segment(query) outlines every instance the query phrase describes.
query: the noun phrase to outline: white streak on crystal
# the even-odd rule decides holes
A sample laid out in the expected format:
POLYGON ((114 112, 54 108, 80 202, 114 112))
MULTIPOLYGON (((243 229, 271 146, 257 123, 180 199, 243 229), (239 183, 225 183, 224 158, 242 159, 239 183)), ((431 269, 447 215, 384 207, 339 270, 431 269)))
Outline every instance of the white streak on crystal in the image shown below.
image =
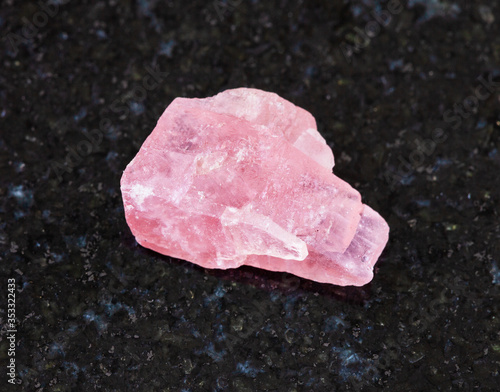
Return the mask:
POLYGON ((153 188, 151 188, 137 183, 132 186, 132 187, 129 192, 130 196, 134 199, 139 206, 142 205, 146 197, 154 195, 153 188))
POLYGON ((303 260, 308 256, 308 251, 306 243, 280 226, 268 217, 253 211, 250 206, 240 209, 227 206, 220 219, 222 225, 229 228, 235 242, 239 243, 240 248, 238 253, 243 253, 257 255, 267 255, 289 260, 303 260), (270 242, 267 246, 263 246, 267 238, 270 242), (280 248, 272 245, 276 243, 280 243, 280 248), (263 233, 267 234, 268 237, 264 238, 263 233), (238 230, 231 230, 234 226, 238 230), (236 236, 240 236, 240 238, 234 238, 236 236))

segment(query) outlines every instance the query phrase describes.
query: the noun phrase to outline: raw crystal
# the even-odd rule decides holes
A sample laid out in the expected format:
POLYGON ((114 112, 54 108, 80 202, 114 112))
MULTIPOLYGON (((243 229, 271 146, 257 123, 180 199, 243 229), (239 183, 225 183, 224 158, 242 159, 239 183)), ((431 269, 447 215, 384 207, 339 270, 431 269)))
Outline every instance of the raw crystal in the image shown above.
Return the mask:
POLYGON ((284 271, 316 281, 341 285, 364 285, 372 279, 374 266, 388 239, 389 226, 376 212, 361 202, 360 194, 348 184, 331 173, 334 162, 332 151, 317 130, 315 121, 311 114, 275 94, 254 89, 241 88, 227 91, 210 98, 200 99, 177 98, 166 109, 155 128, 124 172, 121 181, 126 220, 138 242, 143 246, 169 256, 187 260, 206 268, 232 268, 248 265, 274 271, 284 271))

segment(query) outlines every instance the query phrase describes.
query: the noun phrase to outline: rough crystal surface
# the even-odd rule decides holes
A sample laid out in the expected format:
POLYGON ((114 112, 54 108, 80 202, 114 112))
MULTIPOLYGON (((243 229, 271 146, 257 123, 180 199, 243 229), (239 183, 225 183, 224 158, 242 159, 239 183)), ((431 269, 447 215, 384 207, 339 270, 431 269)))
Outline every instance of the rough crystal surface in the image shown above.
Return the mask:
POLYGON ((387 242, 389 229, 384 219, 369 207, 362 204, 360 194, 348 184, 331 173, 334 161, 333 152, 317 130, 315 121, 311 114, 273 93, 247 88, 224 91, 213 97, 202 99, 177 98, 166 109, 155 128, 123 173, 121 187, 127 222, 140 245, 164 254, 187 260, 207 268, 236 268, 244 264, 275 271, 284 271, 316 281, 341 285, 364 285, 373 278, 373 267, 387 242))

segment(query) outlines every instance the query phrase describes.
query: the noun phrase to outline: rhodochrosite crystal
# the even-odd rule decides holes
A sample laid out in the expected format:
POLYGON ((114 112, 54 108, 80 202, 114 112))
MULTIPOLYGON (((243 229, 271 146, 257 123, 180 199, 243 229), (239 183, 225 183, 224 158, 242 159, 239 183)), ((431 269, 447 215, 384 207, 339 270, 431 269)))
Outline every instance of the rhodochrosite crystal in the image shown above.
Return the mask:
POLYGON ((156 127, 123 173, 121 183, 126 219, 139 244, 163 254, 190 261, 206 268, 232 268, 248 265, 274 271, 284 271, 316 281, 342 285, 364 285, 372 279, 374 266, 388 239, 389 228, 383 218, 361 202, 360 194, 348 184, 331 173, 334 162, 332 151, 318 131, 312 115, 275 94, 254 89, 240 88, 223 92, 213 97, 202 99, 176 98, 159 119, 156 127))

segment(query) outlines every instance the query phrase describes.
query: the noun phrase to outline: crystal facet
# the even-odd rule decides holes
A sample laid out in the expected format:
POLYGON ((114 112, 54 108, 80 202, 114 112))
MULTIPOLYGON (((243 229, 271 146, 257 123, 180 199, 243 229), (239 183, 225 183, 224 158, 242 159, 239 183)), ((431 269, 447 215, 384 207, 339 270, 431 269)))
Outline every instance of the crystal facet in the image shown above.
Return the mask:
POLYGON ((190 261, 206 268, 234 268, 247 265, 274 271, 284 271, 316 281, 341 285, 364 285, 372 279, 374 266, 388 239, 389 228, 384 219, 369 207, 362 204, 360 194, 348 184, 331 173, 334 162, 332 151, 317 130, 315 121, 311 114, 273 93, 241 87, 204 99, 177 98, 166 109, 155 128, 124 172, 120 181, 127 222, 140 245, 166 255, 190 261))

